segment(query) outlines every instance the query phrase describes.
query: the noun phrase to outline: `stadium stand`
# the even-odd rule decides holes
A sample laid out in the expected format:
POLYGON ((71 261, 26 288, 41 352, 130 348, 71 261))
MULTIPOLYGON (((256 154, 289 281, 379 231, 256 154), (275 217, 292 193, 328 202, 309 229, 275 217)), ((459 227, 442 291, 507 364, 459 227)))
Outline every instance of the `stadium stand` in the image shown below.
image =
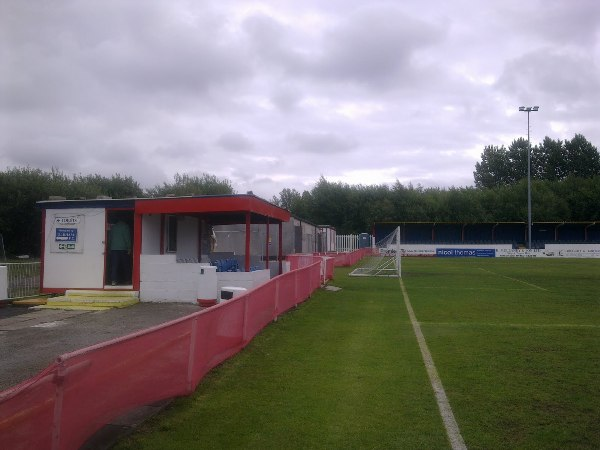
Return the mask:
MULTIPOLYGON (((514 248, 523 247, 527 239, 527 224, 523 222, 456 223, 441 222, 376 222, 373 226, 373 234, 377 242, 399 226, 401 231, 401 242, 408 244, 511 244, 514 248)), ((594 222, 533 222, 532 227, 532 247, 537 248, 542 248, 549 243, 568 243, 573 244, 600 243, 600 223, 594 222)))

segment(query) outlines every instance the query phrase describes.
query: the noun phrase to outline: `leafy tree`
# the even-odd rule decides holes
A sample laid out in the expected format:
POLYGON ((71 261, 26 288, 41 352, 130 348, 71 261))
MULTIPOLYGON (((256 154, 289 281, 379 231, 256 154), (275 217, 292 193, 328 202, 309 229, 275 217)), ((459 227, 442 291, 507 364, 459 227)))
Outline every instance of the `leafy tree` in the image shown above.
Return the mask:
POLYGON ((567 158, 565 148, 562 141, 558 140, 554 140, 548 137, 545 137, 537 152, 533 152, 536 156, 532 161, 532 165, 535 165, 536 169, 535 171, 539 174, 539 178, 551 181, 556 181, 564 179, 567 173, 567 169, 565 162, 567 158))
MULTIPOLYGON (((527 177, 527 163, 528 159, 527 155, 529 143, 525 138, 519 138, 513 141, 509 147, 507 153, 509 167, 508 172, 509 174, 506 181, 510 183, 515 183, 522 179, 527 177)), ((534 175, 532 172, 532 178, 534 175)))
POLYGON ((285 209, 293 213, 296 211, 301 201, 301 194, 295 189, 284 188, 280 193, 279 196, 273 196, 272 203, 285 209))
POLYGON ((600 174, 600 156, 597 149, 581 134, 576 134, 573 139, 564 141, 566 164, 566 175, 584 178, 590 178, 600 174))
MULTIPOLYGON (((580 134, 576 134, 572 140, 555 141, 546 136, 542 144, 531 148, 531 175, 532 179, 555 181, 563 180, 568 176, 590 178, 600 174, 600 155, 595 147, 580 134)), ((475 186, 481 188, 489 188, 516 183, 527 176, 527 151, 528 143, 526 139, 520 138, 512 142, 508 150, 503 147, 486 146, 481 156, 481 162, 476 163, 474 174, 475 186)))
POLYGON ((40 211, 36 207, 36 202, 48 199, 50 195, 63 196, 67 198, 95 198, 99 195, 107 195, 117 198, 141 196, 142 191, 138 184, 130 177, 124 177, 118 174, 108 178, 99 175, 75 176, 71 178, 56 169, 46 172, 28 167, 10 168, 0 174, 0 234, 2 234, 7 253, 13 255, 24 254, 39 255, 40 245, 41 217, 40 211))
POLYGON ((475 186, 479 188, 490 188, 503 185, 512 181, 510 163, 507 152, 504 146, 500 147, 494 146, 486 146, 481 156, 481 162, 477 162, 474 173, 475 186))
POLYGON ((216 178, 216 176, 204 173, 200 176, 194 176, 186 174, 178 174, 174 174, 174 183, 164 183, 147 190, 146 194, 150 197, 163 197, 172 194, 176 196, 195 195, 224 195, 233 194, 234 190, 229 180, 216 178))
POLYGON ((132 198, 141 197, 145 194, 137 182, 130 176, 123 176, 117 173, 109 178, 97 174, 89 175, 77 175, 73 177, 72 189, 79 194, 78 196, 85 198, 94 198, 100 195, 105 195, 114 198, 132 198))
POLYGON ((6 253, 12 255, 27 254, 39 256, 41 221, 41 213, 36 207, 36 201, 47 199, 49 195, 59 195, 64 196, 70 192, 71 180, 56 169, 46 172, 28 167, 22 168, 10 168, 0 174, 0 233, 3 237, 6 253))

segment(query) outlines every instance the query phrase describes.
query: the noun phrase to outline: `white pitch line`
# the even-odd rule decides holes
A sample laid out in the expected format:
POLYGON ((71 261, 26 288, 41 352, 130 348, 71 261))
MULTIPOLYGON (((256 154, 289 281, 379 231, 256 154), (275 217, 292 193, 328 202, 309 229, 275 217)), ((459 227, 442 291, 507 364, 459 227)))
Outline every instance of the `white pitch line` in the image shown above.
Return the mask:
POLYGON ((402 279, 400 277, 400 284, 405 303, 415 335, 417 339, 421 352, 422 356, 438 406, 446 431, 450 443, 453 450, 466 450, 467 448, 459 429, 438 373, 427 345, 415 315, 402 279))
POLYGON ((456 288, 458 287, 438 286, 416 286, 412 288, 413 291, 417 289, 445 290, 450 290, 448 289, 456 290, 479 291, 499 291, 503 292, 510 291, 520 291, 520 292, 537 290, 540 288, 499 288, 483 287, 479 288, 475 287, 464 287, 456 288))
POLYGON ((500 274, 480 267, 479 270, 501 277, 524 284, 525 285, 533 287, 539 290, 545 291, 547 292, 548 290, 532 283, 530 283, 511 277, 500 274))
POLYGON ((519 323, 506 323, 498 322, 500 323, 482 322, 422 322, 427 325, 436 325, 460 327, 482 326, 502 328, 525 328, 529 329, 542 328, 584 328, 600 328, 600 325, 592 324, 580 324, 558 323, 551 324, 519 323))

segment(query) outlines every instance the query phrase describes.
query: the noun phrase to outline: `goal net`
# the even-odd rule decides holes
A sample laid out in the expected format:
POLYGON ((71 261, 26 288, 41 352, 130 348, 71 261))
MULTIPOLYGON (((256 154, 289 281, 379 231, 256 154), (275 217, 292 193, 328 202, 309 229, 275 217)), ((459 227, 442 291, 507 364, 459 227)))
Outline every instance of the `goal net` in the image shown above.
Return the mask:
POLYGON ((395 230, 375 244, 372 255, 364 257, 359 264, 350 274, 352 276, 376 276, 401 277, 401 261, 400 238, 400 229, 398 226, 395 230))

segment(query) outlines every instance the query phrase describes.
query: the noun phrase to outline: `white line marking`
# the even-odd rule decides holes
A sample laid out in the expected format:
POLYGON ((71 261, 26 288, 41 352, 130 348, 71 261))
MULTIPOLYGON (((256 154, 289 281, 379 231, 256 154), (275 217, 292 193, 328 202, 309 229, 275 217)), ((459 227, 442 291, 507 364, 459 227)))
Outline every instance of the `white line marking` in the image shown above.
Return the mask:
POLYGON ((453 287, 445 286, 416 286, 411 288, 413 291, 419 289, 444 290, 450 290, 448 289, 457 290, 480 291, 499 291, 503 292, 510 291, 516 291, 525 292, 537 290, 540 288, 499 288, 483 287, 479 288, 475 287, 459 287, 451 286, 453 287))
POLYGON ((477 268, 480 270, 497 276, 505 278, 509 280, 518 282, 528 286, 530 286, 543 291, 549 291, 546 289, 541 287, 534 284, 530 283, 511 277, 506 276, 483 268, 477 268))
POLYGON ((464 327, 473 326, 503 327, 510 328, 583 328, 600 328, 600 325, 592 324, 573 324, 565 323, 545 324, 505 323, 475 322, 421 322, 425 325, 435 325, 464 327))
POLYGON ((466 445, 462 437, 441 381, 429 350, 415 315, 402 279, 400 277, 400 285, 411 323, 421 351, 422 356, 436 399, 449 441, 453 450, 467 450, 466 445))

